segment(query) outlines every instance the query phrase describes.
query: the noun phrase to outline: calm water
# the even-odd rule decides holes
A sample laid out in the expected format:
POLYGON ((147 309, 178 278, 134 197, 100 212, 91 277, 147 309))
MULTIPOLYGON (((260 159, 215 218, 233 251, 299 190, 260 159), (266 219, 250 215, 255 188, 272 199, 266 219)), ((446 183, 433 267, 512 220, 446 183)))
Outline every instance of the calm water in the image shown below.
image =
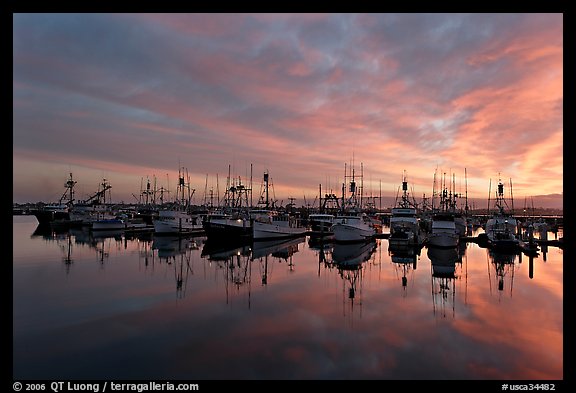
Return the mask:
POLYGON ((473 242, 457 250, 421 249, 419 255, 389 254, 387 239, 364 246, 313 245, 307 237, 281 245, 269 243, 223 250, 200 237, 184 240, 149 236, 137 238, 94 236, 82 229, 55 235, 38 232, 34 216, 13 216, 13 379, 191 379, 524 379, 563 380, 563 250, 552 246, 536 257, 493 255, 473 242))

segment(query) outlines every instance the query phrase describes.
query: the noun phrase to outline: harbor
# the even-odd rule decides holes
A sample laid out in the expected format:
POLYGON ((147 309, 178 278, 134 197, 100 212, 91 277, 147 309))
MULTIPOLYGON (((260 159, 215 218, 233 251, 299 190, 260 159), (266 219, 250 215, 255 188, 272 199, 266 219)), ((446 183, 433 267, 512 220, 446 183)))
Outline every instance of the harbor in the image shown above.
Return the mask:
POLYGON ((14 219, 14 378, 82 378, 181 379, 314 379, 462 379, 525 378, 528 364, 535 378, 562 379, 562 248, 542 244, 537 254, 505 253, 481 247, 474 241, 483 230, 478 228, 455 248, 392 246, 384 234, 366 242, 337 243, 329 239, 310 236, 276 240, 218 244, 205 236, 158 236, 153 233, 95 232, 78 227, 56 231, 39 225, 34 216, 16 215, 14 219), (480 332, 487 329, 502 340, 492 340, 480 332), (529 325, 534 334, 523 334, 529 325), (81 362, 75 355, 83 353, 81 362))

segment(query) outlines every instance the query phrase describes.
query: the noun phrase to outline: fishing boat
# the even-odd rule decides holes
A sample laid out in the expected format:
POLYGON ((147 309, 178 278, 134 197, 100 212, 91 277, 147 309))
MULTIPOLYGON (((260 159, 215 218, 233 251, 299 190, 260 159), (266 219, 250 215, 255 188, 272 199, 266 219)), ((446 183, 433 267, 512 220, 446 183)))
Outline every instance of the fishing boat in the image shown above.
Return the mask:
POLYGON ((189 175, 187 183, 184 175, 185 169, 180 167, 179 172, 179 179, 177 189, 177 199, 170 207, 159 210, 158 215, 153 222, 155 235, 183 235, 200 234, 204 232, 202 218, 190 212, 191 208, 191 200, 193 193, 190 189, 189 175))
MULTIPOLYGON (((492 212, 486 223, 485 230, 489 247, 499 249, 516 249, 520 245, 517 231, 518 223, 513 214, 513 205, 509 206, 504 194, 504 185, 500 179, 497 185, 496 196, 492 212)), ((511 186, 510 180, 510 195, 512 195, 511 186)), ((512 196, 509 200, 513 201, 512 196)))
POLYGON ((203 227, 206 234, 209 238, 235 239, 244 238, 252 239, 252 227, 250 217, 242 212, 227 213, 222 211, 214 211, 206 216, 203 222, 203 227))
POLYGON ((307 231, 306 226, 302 225, 300 218, 292 214, 286 209, 282 211, 275 209, 271 209, 270 199, 269 198, 270 178, 268 172, 264 172, 261 196, 259 203, 263 205, 265 209, 252 210, 250 214, 253 232, 252 236, 254 241, 262 240, 287 238, 304 236, 307 231))
POLYGON ((190 234, 200 234, 204 232, 203 224, 201 217, 189 213, 185 210, 159 210, 158 217, 153 221, 154 229, 154 233, 158 235, 190 234))
POLYGON ((335 216, 333 214, 323 213, 313 213, 308 215, 308 223, 311 236, 333 236, 332 225, 333 225, 335 216))
POLYGON ((454 218, 454 214, 438 212, 433 214, 432 219, 432 226, 431 233, 428 234, 427 239, 427 245, 435 247, 456 247, 459 242, 459 232, 456 228, 456 224, 454 218))
POLYGON ((334 236, 334 241, 343 243, 352 242, 364 242, 375 238, 377 233, 377 229, 368 215, 361 211, 362 203, 362 173, 360 177, 361 184, 358 188, 355 178, 354 168, 352 168, 350 175, 347 175, 345 170, 345 183, 349 178, 348 198, 345 198, 343 184, 342 209, 340 214, 335 217, 332 229, 334 236))
POLYGON ((337 242, 363 242, 375 238, 377 231, 373 224, 367 215, 363 213, 360 213, 356 215, 350 215, 336 216, 334 220, 333 230, 334 236, 334 240, 337 242))
POLYGON ((57 203, 47 204, 37 209, 30 210, 30 214, 35 215, 40 225, 48 224, 58 220, 61 223, 67 222, 71 219, 69 214, 70 208, 73 204, 74 200, 74 187, 77 182, 73 178, 72 173, 70 173, 70 178, 64 183, 65 191, 57 203))
POLYGON ((252 227, 252 218, 249 211, 249 197, 251 194, 251 187, 248 187, 239 180, 237 182, 230 178, 230 168, 229 171, 226 190, 223 200, 222 206, 210 212, 204 217, 203 226, 205 233, 208 238, 229 242, 239 240, 248 240, 252 239, 253 230, 252 227))
POLYGON ((416 203, 409 201, 408 191, 408 187, 405 175, 402 185, 403 194, 400 199, 396 204, 396 207, 391 209, 390 226, 390 235, 388 240, 390 245, 400 244, 405 245, 421 245, 425 237, 421 227, 417 212, 416 203))
POLYGON ((260 215, 254 219, 252 224, 253 232, 253 240, 259 240, 274 239, 296 237, 305 236, 307 229, 305 226, 301 225, 301 221, 296 217, 286 213, 281 213, 274 211, 270 211, 265 215, 260 215))
POLYGON ((69 213, 70 225, 77 226, 83 226, 92 227, 93 221, 114 219, 116 215, 113 206, 106 202, 106 196, 108 192, 108 200, 110 200, 110 190, 112 187, 105 178, 101 183, 100 183, 96 192, 84 200, 80 200, 71 207, 69 213))
MULTIPOLYGON (((461 230, 457 225, 455 206, 455 193, 446 187, 446 183, 444 178, 442 190, 439 195, 440 199, 438 208, 434 206, 434 198, 438 196, 434 190, 431 222, 431 229, 427 236, 427 245, 434 247, 456 247, 459 243, 461 230)), ((436 185, 436 172, 434 178, 434 185, 436 185)), ((464 223, 464 235, 467 226, 464 223)))

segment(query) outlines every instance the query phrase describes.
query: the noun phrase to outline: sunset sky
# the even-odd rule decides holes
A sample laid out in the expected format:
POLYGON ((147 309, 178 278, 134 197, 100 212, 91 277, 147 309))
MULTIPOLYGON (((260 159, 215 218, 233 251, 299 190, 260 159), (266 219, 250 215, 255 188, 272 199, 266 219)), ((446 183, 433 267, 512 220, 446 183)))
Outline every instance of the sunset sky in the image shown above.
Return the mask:
POLYGON ((188 169, 197 204, 203 200, 206 188, 223 193, 230 164, 232 175, 247 182, 253 167, 254 200, 258 197, 263 171, 270 172, 276 198, 286 203, 294 196, 297 205, 314 200, 320 183, 323 190, 340 194, 345 165, 353 165, 357 176, 363 167, 364 195, 395 196, 405 172, 414 197, 431 196, 434 174, 454 174, 457 192, 464 192, 466 182, 469 198, 486 199, 500 176, 506 184, 512 179, 515 204, 522 205, 527 197, 540 207, 563 207, 563 14, 85 14, 13 14, 13 202, 57 202, 71 171, 77 183, 77 199, 83 199, 96 191, 103 178, 110 182, 113 201, 135 202, 143 181, 156 179, 157 187, 175 189, 179 166, 188 169))

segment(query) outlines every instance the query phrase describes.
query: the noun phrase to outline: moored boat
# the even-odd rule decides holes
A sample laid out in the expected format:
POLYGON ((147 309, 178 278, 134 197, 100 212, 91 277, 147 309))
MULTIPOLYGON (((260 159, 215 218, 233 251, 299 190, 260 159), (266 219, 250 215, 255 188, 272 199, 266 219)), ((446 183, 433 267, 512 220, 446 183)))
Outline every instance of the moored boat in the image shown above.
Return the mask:
POLYGON ((399 201, 394 208, 391 209, 389 244, 394 245, 421 245, 425 238, 424 234, 421 230, 420 220, 419 220, 415 203, 410 202, 408 194, 408 186, 405 176, 402 185, 403 193, 399 201))
POLYGON ((334 222, 334 215, 325 213, 313 213, 308 215, 308 224, 311 236, 329 236, 333 235, 332 227, 334 222))
POLYGON ((296 237, 303 236, 306 234, 307 228, 303 226, 298 218, 286 213, 280 213, 273 211, 269 211, 268 214, 260 215, 253 220, 252 224, 254 240, 273 239, 296 237))
POLYGON ((359 214, 357 215, 352 215, 336 216, 332 228, 334 235, 334 240, 337 242, 360 242, 369 240, 375 238, 377 231, 371 221, 366 214, 359 214))
POLYGON ((187 235, 200 234, 204 232, 202 218, 190 212, 191 206, 191 195, 189 178, 187 182, 184 175, 184 167, 179 170, 179 177, 176 200, 168 208, 160 209, 157 216, 153 221, 155 235, 187 235))
POLYGON ((432 228, 427 237, 427 243, 429 246, 442 247, 456 247, 459 242, 459 232, 454 221, 454 215, 446 212, 437 212, 432 217, 432 228))
POLYGON ((520 244, 517 231, 518 223, 516 219, 513 215, 513 208, 509 207, 506 199, 504 195, 504 186, 500 179, 497 186, 494 208, 491 217, 486 221, 485 231, 488 243, 488 247, 492 248, 513 250, 518 248, 520 244))

